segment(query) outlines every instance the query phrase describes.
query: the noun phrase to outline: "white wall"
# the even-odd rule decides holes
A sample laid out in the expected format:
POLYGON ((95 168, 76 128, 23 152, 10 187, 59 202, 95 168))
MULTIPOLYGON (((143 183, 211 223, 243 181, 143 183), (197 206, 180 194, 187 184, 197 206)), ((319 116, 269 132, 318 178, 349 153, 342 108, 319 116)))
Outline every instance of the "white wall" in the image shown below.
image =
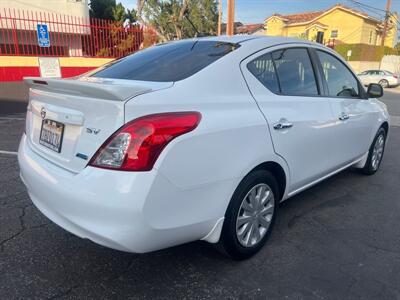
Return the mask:
POLYGON ((381 65, 381 69, 390 71, 397 74, 400 74, 400 56, 392 55, 387 55, 383 57, 381 65))
POLYGON ((0 22, 0 28, 15 28, 25 30, 36 30, 36 25, 38 20, 43 21, 48 24, 50 31, 57 32, 66 32, 82 34, 89 34, 90 32, 84 26, 71 28, 73 27, 66 25, 61 26, 50 22, 51 20, 66 23, 80 23, 84 25, 88 23, 89 11, 88 0, 0 0, 0 16, 7 17, 0 22), (11 16, 16 18, 16 20, 6 19, 11 16))
POLYGON ((379 70, 380 64, 380 62, 360 61, 348 61, 349 64, 356 73, 360 73, 366 70, 379 70))
POLYGON ((38 12, 42 12, 60 14, 67 14, 72 16, 81 17, 89 17, 89 13, 88 0, 0 0, 0 11, 3 12, 3 9, 11 9, 28 10, 38 12))
POLYGON ((362 72, 366 70, 385 70, 398 74, 400 74, 400 56, 392 55, 387 55, 383 57, 382 62, 376 61, 350 61, 348 62, 349 64, 356 73, 358 73, 362 72))

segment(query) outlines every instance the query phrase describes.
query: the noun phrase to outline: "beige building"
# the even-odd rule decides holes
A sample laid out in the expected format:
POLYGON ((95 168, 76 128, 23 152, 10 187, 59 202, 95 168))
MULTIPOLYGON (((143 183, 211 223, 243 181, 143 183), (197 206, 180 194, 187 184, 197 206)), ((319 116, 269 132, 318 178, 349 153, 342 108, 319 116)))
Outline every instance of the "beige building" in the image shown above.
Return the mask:
POLYGON ((89 11, 88 0, 0 0, 0 11, 3 12, 3 10, 22 10, 35 12, 45 14, 45 13, 54 14, 66 14, 75 17, 85 18, 89 17, 89 11))
MULTIPOLYGON (((336 43, 380 45, 384 28, 383 22, 365 13, 346 6, 341 4, 337 4, 323 11, 304 12, 295 14, 284 15, 276 13, 269 17, 265 20, 266 34, 276 36, 285 36, 301 38, 315 41, 318 40, 322 43, 327 44, 333 41, 336 43)), ((390 47, 394 47, 398 41, 397 37, 398 31, 397 14, 390 17, 387 35, 386 34, 385 45, 390 47)))
MULTIPOLYGON (((0 0, 0 50, 4 50, 8 47, 20 48, 19 52, 23 52, 30 48, 38 47, 37 34, 37 24, 47 24, 48 29, 50 36, 51 49, 45 51, 54 52, 61 52, 67 54, 78 56, 82 53, 82 35, 90 35, 89 20, 89 11, 88 0, 0 0)), ((14 50, 9 52, 16 52, 15 48, 14 50)))

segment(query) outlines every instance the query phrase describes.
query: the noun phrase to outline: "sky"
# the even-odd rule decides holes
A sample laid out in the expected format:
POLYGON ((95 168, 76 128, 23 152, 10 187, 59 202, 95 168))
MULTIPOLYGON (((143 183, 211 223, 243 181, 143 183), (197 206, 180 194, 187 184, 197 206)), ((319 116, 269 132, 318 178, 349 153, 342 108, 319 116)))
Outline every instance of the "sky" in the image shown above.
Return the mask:
MULTIPOLYGON (((308 11, 322 10, 326 9, 338 3, 355 8, 355 9, 362 10, 372 16, 382 18, 384 13, 384 12, 368 8, 361 8, 350 0, 236 0, 236 6, 235 21, 239 21, 245 24, 256 23, 262 23, 264 19, 275 13, 286 14, 308 11)), ((356 0, 359 2, 373 7, 379 9, 384 10, 386 5, 386 0, 356 0)), ((128 8, 132 8, 136 6, 136 0, 117 0, 117 2, 122 2, 123 5, 128 8)), ((400 12, 400 0, 392 0, 392 11, 400 12)), ((226 0, 223 0, 223 15, 225 20, 226 14, 226 0)))

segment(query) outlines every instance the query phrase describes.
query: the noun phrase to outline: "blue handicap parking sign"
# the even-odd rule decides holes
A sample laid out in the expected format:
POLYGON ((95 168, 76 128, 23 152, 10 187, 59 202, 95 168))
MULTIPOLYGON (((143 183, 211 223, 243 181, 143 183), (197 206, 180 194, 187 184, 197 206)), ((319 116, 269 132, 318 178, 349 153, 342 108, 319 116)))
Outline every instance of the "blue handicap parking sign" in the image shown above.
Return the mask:
POLYGON ((48 28, 47 24, 37 24, 37 29, 38 45, 41 47, 50 47, 50 40, 48 28))

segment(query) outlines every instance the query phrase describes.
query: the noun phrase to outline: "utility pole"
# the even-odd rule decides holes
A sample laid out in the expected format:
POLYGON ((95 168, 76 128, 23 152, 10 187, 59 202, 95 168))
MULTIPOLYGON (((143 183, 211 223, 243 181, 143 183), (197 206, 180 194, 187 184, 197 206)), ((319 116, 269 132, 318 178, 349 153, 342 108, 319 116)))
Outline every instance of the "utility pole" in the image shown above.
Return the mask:
POLYGON ((227 17, 227 27, 226 31, 227 35, 234 35, 234 22, 235 16, 234 18, 235 10, 235 0, 228 0, 227 8, 228 12, 227 17))
POLYGON ((218 7, 218 35, 221 35, 222 31, 222 0, 219 0, 218 7))
POLYGON ((387 36, 388 31, 388 27, 390 18, 391 0, 387 0, 386 7, 386 13, 385 17, 384 26, 381 43, 381 46, 384 46, 385 44, 385 40, 387 36))

